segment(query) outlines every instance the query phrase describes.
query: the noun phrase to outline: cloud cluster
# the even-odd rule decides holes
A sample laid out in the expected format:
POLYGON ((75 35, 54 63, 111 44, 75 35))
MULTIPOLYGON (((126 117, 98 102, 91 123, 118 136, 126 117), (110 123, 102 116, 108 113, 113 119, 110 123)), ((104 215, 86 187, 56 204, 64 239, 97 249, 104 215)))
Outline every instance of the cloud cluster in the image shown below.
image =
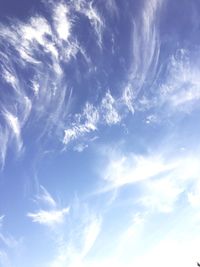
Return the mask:
MULTIPOLYGON (((83 17, 88 22, 86 31, 94 33, 95 37, 90 43, 91 47, 95 45, 96 52, 104 56, 104 35, 106 31, 107 22, 101 11, 93 1, 78 1, 74 2, 70 1, 66 3, 60 0, 57 5, 50 1, 44 5, 46 9, 46 15, 33 15, 28 21, 10 20, 8 24, 0 23, 0 42, 2 49, 0 54, 1 68, 1 95, 0 124, 1 164, 4 164, 8 148, 14 141, 18 154, 24 149, 27 130, 33 127, 32 136, 27 138, 30 143, 45 136, 51 137, 56 136, 66 146, 72 141, 88 135, 97 131, 100 125, 113 125, 120 124, 129 111, 132 115, 136 112, 147 111, 153 108, 157 110, 167 106, 173 112, 178 108, 183 107, 187 109, 199 100, 199 80, 198 63, 190 60, 193 56, 182 49, 175 55, 166 59, 167 67, 159 66, 161 41, 159 31, 163 2, 157 0, 143 1, 137 15, 131 16, 132 23, 131 66, 128 66, 127 82, 121 81, 121 94, 114 94, 115 88, 111 91, 103 88, 104 92, 97 96, 98 101, 88 100, 80 101, 82 106, 77 110, 73 105, 75 99, 80 97, 78 93, 81 82, 87 78, 96 78, 98 66, 93 54, 82 39, 79 27, 83 17), (159 68, 164 69, 164 74, 159 68)), ((106 1, 104 5, 110 16, 119 17, 118 5, 115 1, 106 1)), ((147 114, 147 123, 158 121, 155 114, 147 114)), ((102 87, 100 77, 98 83, 102 87)), ((102 69, 104 72, 104 66, 100 64, 102 69)), ((115 53, 111 56, 116 57, 115 53)))
POLYGON ((118 100, 114 99, 109 90, 102 99, 99 105, 95 106, 92 104, 87 102, 84 107, 82 113, 76 114, 75 114, 73 119, 71 123, 71 127, 65 130, 65 135, 63 141, 64 144, 66 145, 71 141, 79 138, 86 134, 88 134, 92 132, 97 131, 99 125, 113 125, 117 124, 121 122, 121 116, 118 111, 120 103, 120 100, 118 100))
POLYGON ((45 135, 57 135, 61 138, 69 109, 72 91, 69 77, 64 74, 66 70, 72 60, 77 60, 77 56, 82 57, 89 69, 88 65, 90 61, 82 44, 80 44, 78 35, 74 28, 75 19, 78 14, 85 17, 89 22, 91 30, 93 29, 98 38, 97 45, 101 47, 104 23, 96 8, 91 2, 84 1, 70 2, 66 4, 61 1, 57 4, 50 2, 44 4, 47 12, 46 16, 38 15, 34 15, 27 21, 23 22, 16 19, 11 20, 7 23, 0 23, 0 42, 2 50, 0 54, 1 70, 1 78, 0 82, 1 92, 1 107, 0 111, 1 121, 0 125, 1 131, 0 141, 1 149, 1 157, 0 161, 3 166, 9 145, 14 141, 18 152, 22 151, 24 144, 23 136, 29 124, 36 129, 34 138, 37 139, 45 135), (40 123, 44 127, 39 127, 40 123))

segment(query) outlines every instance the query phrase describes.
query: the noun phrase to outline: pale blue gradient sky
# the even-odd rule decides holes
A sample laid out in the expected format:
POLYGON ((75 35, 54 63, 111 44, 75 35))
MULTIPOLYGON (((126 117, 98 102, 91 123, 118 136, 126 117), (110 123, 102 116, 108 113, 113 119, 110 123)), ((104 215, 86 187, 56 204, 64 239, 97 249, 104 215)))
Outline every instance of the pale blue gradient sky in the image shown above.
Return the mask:
POLYGON ((112 266, 121 267, 138 266, 194 266, 200 258, 198 249, 200 241, 199 231, 200 227, 200 180, 199 109, 200 99, 200 3, 196 0, 187 1, 157 0, 136 0, 120 1, 116 0, 90 1, 83 0, 69 1, 20 1, 9 0, 0 2, 0 208, 0 267, 87 267, 112 266))

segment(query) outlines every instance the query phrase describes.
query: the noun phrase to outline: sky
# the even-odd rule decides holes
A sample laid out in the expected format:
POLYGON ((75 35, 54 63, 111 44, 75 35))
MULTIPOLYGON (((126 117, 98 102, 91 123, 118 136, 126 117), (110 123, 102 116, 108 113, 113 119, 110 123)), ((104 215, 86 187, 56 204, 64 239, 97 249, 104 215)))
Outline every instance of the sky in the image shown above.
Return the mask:
POLYGON ((0 267, 108 267, 181 266, 195 266, 200 259, 199 247, 200 241, 200 123, 200 2, 196 0, 89 0, 0 0, 0 267))

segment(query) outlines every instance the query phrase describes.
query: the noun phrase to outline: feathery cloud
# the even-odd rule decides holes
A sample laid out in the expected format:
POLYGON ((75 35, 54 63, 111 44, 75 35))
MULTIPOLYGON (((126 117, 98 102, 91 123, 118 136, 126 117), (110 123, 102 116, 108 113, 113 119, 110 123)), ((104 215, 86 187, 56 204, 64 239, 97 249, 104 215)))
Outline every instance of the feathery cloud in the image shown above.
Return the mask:
MULTIPOLYGON (((5 127, 1 125, 2 130, 1 147, 1 160, 2 166, 5 160, 7 149, 13 138, 17 141, 17 153, 19 153, 22 146, 24 144, 21 133, 27 124, 31 126, 43 124, 43 127, 36 132, 39 134, 32 139, 41 139, 46 133, 49 137, 54 134, 59 140, 66 127, 67 115, 69 111, 72 89, 68 87, 68 80, 71 81, 69 76, 66 77, 62 67, 67 68, 71 60, 77 60, 76 56, 79 54, 88 66, 88 73, 92 66, 91 60, 82 44, 79 43, 77 32, 73 28, 74 17, 78 14, 88 19, 98 38, 94 40, 98 46, 102 43, 103 21, 95 5, 86 1, 71 2, 67 4, 61 1, 56 5, 51 2, 46 3, 46 10, 48 14, 48 19, 42 15, 33 15, 26 21, 14 20, 7 24, 3 23, 0 24, 0 42, 2 49, 0 55, 2 79, 0 86, 2 87, 9 86, 9 90, 13 90, 15 97, 11 98, 7 98, 6 90, 2 90, 2 103, 0 112, 3 113, 7 124, 5 127), (25 84, 23 75, 27 75, 25 84), (7 106, 15 108, 7 110, 7 106), (24 74, 28 69, 29 75, 24 74)), ((87 118, 88 115, 84 114, 86 122, 81 125, 76 125, 72 130, 65 130, 65 144, 79 136, 96 129, 95 118, 87 118)))
POLYGON ((114 99, 109 91, 108 91, 105 96, 102 100, 101 104, 101 108, 102 116, 105 121, 108 125, 116 124, 120 122, 121 120, 121 118, 116 108, 115 107, 116 103, 115 99, 114 99))
POLYGON ((103 180, 103 186, 99 189, 99 193, 112 191, 113 190, 119 190, 123 187, 126 186, 134 189, 135 187, 139 188, 139 194, 133 201, 138 204, 150 213, 168 213, 173 212, 180 199, 181 195, 184 195, 187 200, 187 206, 197 207, 199 202, 198 194, 199 190, 199 184, 198 180, 200 167, 199 169, 198 162, 199 154, 177 155, 172 152, 170 153, 166 151, 161 153, 154 153, 146 155, 137 155, 129 153, 127 154, 120 153, 114 150, 108 150, 106 154, 108 159, 103 171, 100 175, 103 180))
POLYGON ((104 180, 111 184, 111 188, 124 186, 125 185, 134 183, 149 179, 156 176, 168 171, 172 170, 175 166, 174 164, 166 164, 163 158, 159 155, 154 155, 145 157, 136 155, 129 155, 127 156, 120 156, 119 158, 113 159, 111 158, 105 171, 103 175, 104 180))
POLYGON ((63 223, 65 216, 65 215, 69 213, 69 208, 64 208, 60 210, 52 210, 48 211, 44 210, 39 210, 38 212, 32 213, 28 213, 27 216, 31 218, 33 222, 40 223, 38 224, 43 224, 48 226, 52 226, 52 227, 58 224, 59 224, 63 223))
POLYGON ((52 208, 56 208, 57 204, 56 202, 50 194, 45 188, 46 187, 44 187, 40 185, 40 190, 39 194, 36 195, 35 200, 40 204, 42 204, 43 203, 52 208))
POLYGON ((57 3, 59 4, 55 6, 54 13, 54 17, 53 17, 55 24, 55 28, 60 39, 63 40, 67 41, 70 35, 71 27, 71 23, 69 18, 68 17, 69 10, 67 6, 63 3, 57 3))
POLYGON ((94 245, 97 238, 100 232, 101 228, 101 219, 99 219, 90 215, 89 218, 85 218, 86 222, 77 229, 79 229, 77 233, 75 233, 74 240, 68 240, 62 239, 62 241, 59 247, 57 255, 54 260, 50 263, 48 264, 52 267, 61 267, 67 265, 71 267, 80 266, 85 266, 85 259, 88 254, 94 245), (76 238, 76 234, 78 239, 77 244, 75 242, 76 238))
POLYGON ((74 122, 73 123, 71 128, 65 130, 65 132, 63 142, 65 145, 69 143, 69 142, 78 138, 79 137, 83 136, 84 134, 92 132, 96 130, 97 128, 97 124, 99 120, 99 113, 98 111, 92 104, 86 103, 85 108, 84 106, 83 113, 81 114, 77 114, 76 118, 75 116, 76 121, 74 122))
POLYGON ((111 94, 109 90, 102 99, 100 103, 96 107, 92 104, 87 102, 83 108, 83 112, 79 114, 75 114, 74 119, 75 120, 71 122, 72 126, 64 131, 64 135, 63 142, 66 145, 70 142, 77 139, 78 138, 95 131, 99 128, 97 127, 102 124, 107 125, 114 125, 120 123, 121 119, 122 119, 120 114, 118 110, 120 104, 120 100, 116 100, 111 94))
POLYGON ((88 1, 82 1, 78 0, 77 2, 76 0, 75 6, 74 4, 76 11, 77 11, 85 15, 85 16, 89 21, 96 34, 98 40, 98 44, 101 49, 102 46, 102 38, 103 30, 105 25, 104 24, 103 18, 100 15, 97 9, 92 1, 86 2, 88 1))
POLYGON ((183 111, 184 109, 187 111, 195 108, 195 103, 199 103, 198 102, 200 98, 200 93, 199 88, 200 82, 199 75, 200 75, 198 67, 196 63, 192 61, 192 56, 189 56, 186 50, 181 49, 177 54, 180 56, 172 56, 169 61, 168 66, 169 70, 165 80, 161 86, 160 91, 160 97, 159 101, 169 104, 172 111, 177 109, 183 111))
POLYGON ((45 225, 53 228, 57 226, 58 225, 63 223, 65 219, 65 216, 69 213, 70 209, 69 207, 61 208, 59 208, 57 203, 56 202, 47 190, 42 186, 40 186, 41 191, 35 198, 39 205, 44 204, 48 206, 48 209, 39 209, 39 211, 35 212, 29 212, 27 213, 27 217, 31 218, 33 222, 45 225))

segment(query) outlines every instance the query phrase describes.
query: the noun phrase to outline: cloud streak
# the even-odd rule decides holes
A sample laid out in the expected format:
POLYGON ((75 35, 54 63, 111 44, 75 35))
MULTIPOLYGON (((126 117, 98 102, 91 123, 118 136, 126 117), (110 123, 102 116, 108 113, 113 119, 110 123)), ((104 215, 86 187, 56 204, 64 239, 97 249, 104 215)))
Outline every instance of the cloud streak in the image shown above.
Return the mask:
MULTIPOLYGON (((152 153, 144 155, 140 155, 129 153, 127 154, 121 153, 112 149, 106 152, 107 162, 103 168, 104 172, 101 172, 100 177, 102 178, 103 184, 97 193, 99 194, 112 192, 117 190, 120 194, 124 187, 132 189, 133 191, 137 189, 140 193, 133 201, 138 204, 148 212, 153 213, 168 213, 173 212, 182 195, 187 199, 187 206, 194 207, 198 207, 199 203, 198 193, 199 191, 199 185, 198 178, 199 168, 198 164, 199 152, 195 154, 181 155, 177 155, 172 152, 166 151, 165 152, 162 147, 162 153, 152 153)), ((118 196, 117 194, 111 201, 115 201, 118 196)))
POLYGON ((75 226, 72 227, 73 239, 66 240, 64 237, 60 239, 60 242, 58 242, 59 246, 59 248, 54 260, 49 263, 49 266, 54 267, 61 267, 67 265, 71 267, 80 266, 85 266, 86 257, 92 249, 100 233, 101 229, 101 219, 96 217, 91 214, 90 214, 86 217, 82 217, 82 219, 79 218, 79 222, 80 224, 77 230, 75 226), (73 231, 76 229, 76 232, 73 231))
POLYGON ((143 6, 141 10, 141 14, 137 18, 133 19, 133 24, 132 57, 132 65, 130 69, 130 74, 129 79, 128 86, 132 88, 135 97, 139 94, 140 90, 145 86, 148 81, 149 77, 154 77, 157 66, 159 57, 160 46, 159 33, 159 20, 160 10, 162 5, 162 1, 152 0, 150 1, 144 1, 143 6))
POLYGON ((41 209, 36 212, 28 212, 27 215, 34 223, 37 223, 48 226, 53 228, 60 224, 64 223, 65 217, 68 213, 69 213, 70 209, 69 207, 62 208, 58 208, 58 204, 56 202, 47 190, 42 186, 41 187, 41 193, 35 198, 39 205, 45 204, 48 208, 49 209, 41 209))
POLYGON ((43 210, 39 210, 38 212, 34 213, 28 213, 27 216, 32 219, 33 222, 37 223, 42 224, 53 227, 54 226, 58 224, 59 224, 63 223, 65 215, 68 214, 69 210, 69 208, 64 208, 60 210, 53 210, 49 211, 43 210))
MULTIPOLYGON (((70 61, 77 60, 77 55, 81 56, 88 66, 88 71, 92 65, 84 47, 79 42, 79 37, 73 26, 75 14, 80 14, 88 19, 92 28, 97 36, 97 46, 102 46, 103 21, 96 8, 93 4, 83 1, 66 4, 61 1, 56 5, 50 3, 45 5, 48 14, 47 18, 41 15, 34 15, 28 21, 24 22, 17 20, 9 21, 9 24, 0 23, 0 42, 2 49, 0 55, 2 79, 0 85, 2 89, 1 98, 1 115, 4 119, 4 124, 1 123, 1 162, 3 166, 5 160, 8 146, 15 138, 17 145, 17 153, 20 153, 21 148, 26 145, 23 140, 24 133, 30 125, 37 128, 37 134, 35 137, 36 141, 46 135, 50 137, 54 134, 60 139, 64 132, 66 122, 66 118, 69 112, 72 90, 72 86, 67 85, 74 82, 64 72, 69 66, 70 61), (41 122, 44 127, 37 127, 41 122), (12 91, 13 97, 8 97, 12 91), (68 108, 65 107, 68 102, 68 108)), ((81 134, 93 130, 92 125, 85 125, 84 129, 80 127, 77 131, 81 134)), ((73 138, 73 133, 70 138, 73 138)))

